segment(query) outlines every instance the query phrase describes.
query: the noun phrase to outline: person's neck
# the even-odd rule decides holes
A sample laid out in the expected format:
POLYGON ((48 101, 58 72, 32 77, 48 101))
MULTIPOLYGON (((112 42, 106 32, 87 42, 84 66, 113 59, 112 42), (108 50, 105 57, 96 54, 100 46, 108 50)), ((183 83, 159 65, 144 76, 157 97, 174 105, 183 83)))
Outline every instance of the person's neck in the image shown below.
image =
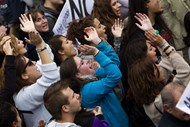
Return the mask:
POLYGON ((151 13, 148 13, 148 16, 151 22, 152 26, 155 24, 155 14, 151 13))
POLYGON ((57 11, 58 6, 55 5, 48 1, 47 0, 44 4, 44 7, 46 7, 54 10, 57 11))
POLYGON ((69 114, 64 114, 66 115, 62 115, 62 119, 60 120, 56 120, 56 122, 60 123, 71 122, 69 123, 74 123, 74 121, 75 115, 69 114))

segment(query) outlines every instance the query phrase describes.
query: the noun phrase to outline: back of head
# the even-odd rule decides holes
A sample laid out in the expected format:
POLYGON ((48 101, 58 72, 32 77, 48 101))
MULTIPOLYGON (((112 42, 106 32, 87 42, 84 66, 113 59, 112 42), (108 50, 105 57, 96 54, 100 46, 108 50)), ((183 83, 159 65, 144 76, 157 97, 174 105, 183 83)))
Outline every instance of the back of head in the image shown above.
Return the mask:
POLYGON ((183 40, 187 46, 190 46, 190 11, 185 15, 184 20, 184 26, 187 33, 187 34, 186 38, 185 36, 183 40))
POLYGON ((141 59, 146 58, 147 54, 147 48, 148 50, 146 43, 146 39, 142 38, 140 39, 136 39, 127 44, 125 51, 124 56, 126 59, 127 63, 129 67, 136 61, 139 59, 141 59))
POLYGON ((0 117, 1 115, 0 120, 0 127, 13 127, 13 122, 18 120, 16 119, 17 115, 16 108, 12 105, 6 102, 1 102, 0 105, 0 117))
POLYGON ((147 57, 147 58, 140 59, 133 63, 133 65, 129 68, 128 73, 129 94, 129 97, 132 97, 132 99, 134 99, 136 103, 140 105, 145 104, 149 104, 153 102, 155 98, 160 92, 163 87, 163 85, 159 80, 155 73, 159 75, 160 74, 158 69, 154 63, 147 57))
POLYGON ((69 104, 68 97, 68 96, 63 94, 62 91, 63 90, 68 88, 69 84, 65 81, 59 81, 55 83, 50 86, 45 92, 43 97, 44 101, 44 104, 49 113, 57 120, 61 120, 62 115, 61 110, 62 106, 66 104, 69 104))
POLYGON ((64 37, 61 35, 56 35, 52 37, 48 42, 49 45, 54 55, 54 62, 58 65, 56 66, 60 66, 62 62, 62 58, 60 54, 59 53, 60 50, 64 50, 62 47, 62 43, 63 43, 61 39, 61 37, 64 37))
POLYGON ((84 35, 88 35, 84 32, 84 29, 87 27, 94 26, 94 18, 90 17, 92 16, 86 16, 88 17, 80 18, 82 19, 72 21, 69 25, 67 32, 67 37, 68 39, 73 41, 74 43, 76 38, 77 38, 80 43, 83 44, 88 44, 88 45, 92 42, 87 41, 84 37, 84 35))
POLYGON ((94 0, 94 4, 93 9, 91 13, 91 15, 95 18, 96 18, 103 24, 109 28, 111 28, 111 27, 113 24, 116 18, 120 18, 113 12, 111 5, 111 0, 94 0))
POLYGON ((171 107, 169 108, 173 108, 175 106, 174 97, 177 96, 181 96, 184 90, 185 90, 185 86, 176 82, 172 82, 168 84, 162 89, 161 94, 163 104, 167 104, 171 107))

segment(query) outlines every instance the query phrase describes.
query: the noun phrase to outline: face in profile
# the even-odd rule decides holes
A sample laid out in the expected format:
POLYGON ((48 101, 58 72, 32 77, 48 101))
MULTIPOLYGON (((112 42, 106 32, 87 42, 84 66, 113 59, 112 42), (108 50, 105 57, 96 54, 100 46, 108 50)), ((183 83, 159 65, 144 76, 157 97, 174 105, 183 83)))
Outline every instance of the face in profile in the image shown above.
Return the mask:
POLYGON ((163 12, 163 8, 161 4, 161 1, 159 0, 149 0, 149 1, 146 6, 147 9, 148 7, 148 12, 151 13, 156 14, 154 13, 159 13, 163 12))
MULTIPOLYGON (((14 36, 4 36, 2 39, 1 43, 11 42, 10 43, 10 44, 13 49, 13 53, 14 55, 18 55, 19 54, 24 55, 27 51, 24 46, 23 41, 19 40, 17 40, 19 39, 14 36)), ((2 51, 2 46, 1 49, 2 51)))
POLYGON ((74 59, 75 62, 79 71, 80 75, 93 75, 94 76, 95 75, 95 71, 93 65, 94 67, 94 64, 92 60, 89 60, 83 59, 79 57, 75 56, 74 59))
POLYGON ((99 37, 104 37, 105 35, 106 30, 106 26, 100 23, 100 21, 96 18, 94 18, 94 23, 93 23, 95 28, 97 32, 99 37))
POLYGON ((73 42, 62 36, 61 35, 60 39, 62 42, 62 48, 63 50, 61 51, 59 51, 65 55, 65 57, 74 56, 76 55, 76 51, 74 47, 73 42))
POLYGON ((156 48, 151 45, 149 41, 146 42, 147 48, 147 55, 150 59, 150 60, 154 62, 158 61, 158 59, 156 55, 156 48))
POLYGON ((74 113, 75 114, 81 110, 81 98, 79 94, 74 93, 74 91, 69 87, 66 89, 65 89, 62 91, 64 95, 65 95, 69 98, 68 99, 69 104, 68 104, 70 108, 69 108, 71 113, 74 113))

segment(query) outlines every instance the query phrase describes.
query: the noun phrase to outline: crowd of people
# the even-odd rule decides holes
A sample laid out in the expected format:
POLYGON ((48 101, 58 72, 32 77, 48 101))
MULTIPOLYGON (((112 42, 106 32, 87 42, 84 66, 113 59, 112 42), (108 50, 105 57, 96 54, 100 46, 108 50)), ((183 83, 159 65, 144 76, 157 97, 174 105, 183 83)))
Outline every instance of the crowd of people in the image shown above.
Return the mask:
POLYGON ((9 0, 4 0, 0 2, 0 113, 0 126, 5 127, 166 127, 186 127, 190 126, 190 114, 180 110, 176 106, 185 89, 190 83, 190 2, 178 0, 169 2, 162 0, 94 0, 94 2, 91 14, 77 20, 73 19, 69 24, 66 36, 59 34, 55 36, 53 29, 58 18, 64 18, 59 16, 66 0, 42 0, 37 7, 31 0, 18 0, 14 3, 9 0), (182 8, 177 9, 178 5, 182 8))

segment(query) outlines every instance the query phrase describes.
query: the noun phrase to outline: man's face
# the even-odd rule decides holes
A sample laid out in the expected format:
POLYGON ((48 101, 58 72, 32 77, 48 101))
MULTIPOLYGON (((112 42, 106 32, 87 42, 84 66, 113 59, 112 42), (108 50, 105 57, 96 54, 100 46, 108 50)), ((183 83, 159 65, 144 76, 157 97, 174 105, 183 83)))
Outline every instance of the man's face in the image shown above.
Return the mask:
POLYGON ((81 98, 79 94, 73 93, 75 92, 71 89, 70 88, 69 86, 68 88, 62 91, 64 95, 65 94, 67 96, 68 96, 69 105, 68 103, 70 111, 69 112, 73 114, 75 114, 81 110, 81 98))
POLYGON ((180 93, 176 93, 174 96, 175 107, 173 108, 171 114, 175 117, 181 120, 188 121, 190 121, 190 115, 189 115, 186 113, 182 111, 177 108, 176 109, 176 105, 181 96, 181 94, 180 93))

